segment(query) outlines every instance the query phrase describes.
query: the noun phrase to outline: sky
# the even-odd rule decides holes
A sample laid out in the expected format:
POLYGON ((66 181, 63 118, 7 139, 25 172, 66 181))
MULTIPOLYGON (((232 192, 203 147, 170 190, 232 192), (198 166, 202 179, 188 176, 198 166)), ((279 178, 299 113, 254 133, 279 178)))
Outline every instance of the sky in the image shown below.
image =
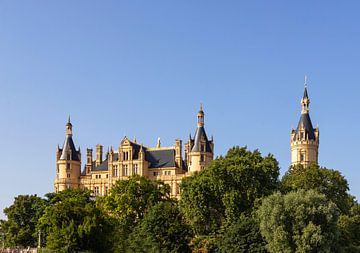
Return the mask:
POLYGON ((308 76, 308 90, 311 102, 310 113, 314 125, 320 127, 319 165, 338 170, 348 179, 351 194, 360 199, 360 173, 358 161, 360 137, 359 127, 360 89, 359 63, 360 59, 359 1, 353 1, 201 1, 136 0, 122 1, 79 1, 0 0, 0 174, 0 218, 4 218, 1 210, 12 203, 15 196, 22 194, 36 194, 40 196, 52 191, 56 165, 56 147, 64 142, 67 117, 71 115, 75 145, 80 146, 84 160, 85 150, 98 144, 117 147, 125 135, 147 146, 155 146, 159 136, 163 146, 173 146, 176 138, 186 141, 190 133, 194 133, 197 121, 196 116, 201 101, 205 112, 205 126, 208 136, 214 136, 216 156, 226 154, 227 150, 235 145, 246 146, 251 150, 258 149, 264 155, 272 153, 279 162, 282 176, 290 165, 290 129, 297 126, 301 110, 300 102, 304 87, 304 75, 308 76))

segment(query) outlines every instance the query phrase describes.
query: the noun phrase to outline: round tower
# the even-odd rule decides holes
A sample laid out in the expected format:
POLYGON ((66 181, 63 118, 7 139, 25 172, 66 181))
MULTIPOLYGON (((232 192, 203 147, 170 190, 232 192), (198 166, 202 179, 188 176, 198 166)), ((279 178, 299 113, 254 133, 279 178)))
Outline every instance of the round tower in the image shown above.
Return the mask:
POLYGON ((185 146, 188 166, 188 171, 191 173, 203 170, 213 159, 213 150, 214 146, 213 144, 213 140, 208 140, 205 130, 204 125, 204 112, 201 103, 200 105, 200 109, 197 115, 198 120, 197 124, 197 128, 193 140, 190 135, 189 141, 185 146))
POLYGON ((318 163, 319 134, 319 128, 313 128, 309 113, 309 109, 310 101, 307 90, 306 76, 305 79, 305 83, 304 94, 301 100, 301 106, 302 108, 301 112, 301 116, 297 128, 291 130, 291 141, 290 139, 291 147, 291 165, 296 165, 300 164, 304 166, 307 166, 312 163, 318 163))
POLYGON ((55 193, 69 188, 78 188, 79 186, 81 166, 81 155, 80 148, 76 149, 72 137, 72 125, 70 121, 70 116, 66 125, 66 134, 64 144, 60 150, 59 146, 57 151, 56 172, 56 177, 54 185, 55 189, 55 193))

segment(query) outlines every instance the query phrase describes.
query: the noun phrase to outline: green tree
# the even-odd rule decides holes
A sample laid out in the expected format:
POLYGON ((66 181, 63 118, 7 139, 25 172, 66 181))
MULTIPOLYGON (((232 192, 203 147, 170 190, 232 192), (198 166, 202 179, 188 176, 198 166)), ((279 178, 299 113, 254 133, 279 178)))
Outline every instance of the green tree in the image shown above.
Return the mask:
POLYGON ((349 188, 347 180, 343 177, 339 171, 324 168, 319 166, 315 164, 312 164, 305 168, 301 165, 296 166, 291 168, 285 175, 282 180, 282 184, 283 192, 289 192, 295 190, 301 189, 308 190, 313 189, 321 193, 325 194, 327 198, 336 204, 340 210, 344 213, 348 213, 351 207, 354 203, 353 197, 350 195, 348 193, 349 188))
POLYGON ((182 190, 180 204, 183 211, 187 219, 193 227, 197 235, 204 235, 216 232, 220 227, 226 223, 231 223, 237 219, 242 212, 251 211, 256 199, 271 194, 278 186, 278 182, 279 170, 278 163, 272 155, 262 157, 260 152, 256 150, 253 153, 245 148, 235 147, 229 150, 225 157, 220 157, 214 160, 206 169, 187 178, 183 179, 181 186, 182 190))
POLYGON ((349 214, 345 214, 341 215, 338 222, 338 226, 340 230, 340 238, 339 242, 341 250, 341 252, 347 253, 351 253, 360 252, 360 205, 356 204, 350 210, 349 214))
POLYGON ((233 223, 229 226, 224 229, 224 233, 218 240, 218 251, 226 253, 234 252, 243 253, 263 253, 267 252, 266 247, 266 243, 261 235, 259 225, 257 220, 251 216, 241 215, 237 221, 233 223))
POLYGON ((90 191, 79 189, 69 189, 55 194, 48 194, 50 204, 45 210, 44 215, 40 218, 38 228, 46 235, 46 247, 50 249, 57 250, 57 252, 77 252, 83 250, 87 250, 95 252, 103 252, 108 250, 111 227, 108 221, 101 211, 96 207, 95 202, 91 197, 90 191))
POLYGON ((2 222, 2 229, 5 236, 5 245, 9 247, 20 246, 24 247, 29 246, 33 247, 37 245, 38 231, 36 230, 36 226, 40 217, 43 213, 46 206, 46 201, 43 199, 34 195, 20 195, 15 198, 14 202, 11 206, 4 209, 4 212, 7 217, 7 220, 2 222))
POLYGON ((314 190, 304 191, 306 190, 300 190, 296 192, 291 192, 285 195, 278 192, 264 199, 261 206, 258 211, 258 215, 260 222, 260 228, 261 234, 266 238, 268 250, 275 253, 284 252, 297 252, 301 253, 312 252, 337 252, 336 248, 338 235, 337 223, 339 215, 339 211, 335 204, 328 200, 325 195, 319 193, 314 190))
POLYGON ((128 240, 128 252, 145 252, 143 253, 152 252, 191 252, 188 244, 191 238, 191 230, 189 226, 185 224, 184 220, 175 202, 161 202, 152 207, 139 224, 135 227, 128 240))
POLYGON ((158 203, 164 201, 170 201, 170 190, 169 186, 159 181, 152 181, 144 177, 134 176, 126 180, 118 180, 112 187, 108 196, 98 199, 98 206, 108 214, 111 218, 116 230, 113 234, 113 238, 114 246, 113 251, 118 252, 123 252, 127 249, 126 239, 136 225, 141 221, 148 210, 158 203))

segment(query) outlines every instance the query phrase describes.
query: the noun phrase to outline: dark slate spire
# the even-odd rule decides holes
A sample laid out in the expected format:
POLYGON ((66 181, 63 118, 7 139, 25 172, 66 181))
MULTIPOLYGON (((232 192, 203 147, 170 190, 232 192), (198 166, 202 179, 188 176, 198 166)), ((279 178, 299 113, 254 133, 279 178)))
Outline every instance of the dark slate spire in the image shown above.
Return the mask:
POLYGON ((301 103, 302 107, 301 116, 294 136, 294 140, 299 139, 315 140, 315 131, 312 124, 309 113, 309 107, 310 101, 307 90, 307 77, 305 76, 304 90, 304 94, 302 100, 301 98, 301 103), (303 135, 300 135, 302 131, 303 135))
POLYGON ((60 160, 71 160, 78 161, 80 160, 79 155, 80 157, 80 149, 77 151, 74 144, 72 137, 72 125, 70 121, 70 117, 69 115, 68 121, 66 125, 66 135, 63 147, 62 148, 62 153, 60 157, 60 160))
POLYGON ((194 138, 194 144, 191 150, 193 152, 200 152, 201 150, 201 142, 205 143, 206 147, 206 152, 212 152, 211 145, 211 141, 208 140, 204 127, 204 114, 202 106, 202 104, 200 104, 200 109, 198 113, 198 126, 195 133, 194 138))

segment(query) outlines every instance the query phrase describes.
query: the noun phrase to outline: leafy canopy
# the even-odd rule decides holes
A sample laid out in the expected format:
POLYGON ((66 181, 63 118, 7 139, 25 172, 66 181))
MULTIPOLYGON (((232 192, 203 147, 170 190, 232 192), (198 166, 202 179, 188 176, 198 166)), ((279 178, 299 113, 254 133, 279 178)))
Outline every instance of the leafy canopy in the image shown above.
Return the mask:
POLYGON ((46 247, 61 252, 76 252, 86 250, 97 252, 105 252, 109 245, 108 240, 110 236, 111 227, 103 213, 96 207, 95 202, 91 197, 90 191, 78 189, 68 189, 58 193, 48 195, 50 204, 46 209, 44 214, 39 221, 38 228, 44 233, 46 241, 46 247))
POLYGON ((236 220, 242 212, 250 211, 253 206, 256 199, 271 194, 278 186, 278 181, 279 171, 278 162, 271 154, 263 158, 257 149, 253 152, 249 151, 244 147, 234 147, 229 150, 225 157, 220 157, 214 160, 206 169, 187 178, 183 179, 181 186, 182 190, 180 204, 185 216, 192 226, 198 235, 205 235, 217 231, 225 222, 230 223, 236 220))
POLYGON ((160 202, 150 209, 139 224, 135 227, 128 240, 128 252, 165 252, 191 252, 188 244, 192 236, 190 227, 186 224, 176 204, 169 202, 160 202))
POLYGON ((339 171, 324 168, 319 166, 315 164, 311 164, 310 166, 306 167, 299 165, 291 168, 285 175, 282 180, 282 185, 284 192, 289 192, 293 190, 303 189, 308 190, 312 189, 324 194, 328 199, 335 203, 340 210, 344 213, 348 213, 350 209, 354 202, 353 197, 350 195, 348 193, 349 188, 347 180, 343 177, 339 171))
POLYGON ((37 232, 36 227, 38 220, 42 215, 47 204, 45 200, 35 195, 20 195, 15 198, 14 202, 11 206, 4 209, 4 212, 7 217, 7 221, 3 221, 1 226, 3 231, 5 235, 5 246, 9 247, 20 246, 26 247, 29 246, 33 247, 37 246, 38 230, 37 232))
POLYGON ((335 204, 328 200, 325 195, 319 193, 313 190, 306 191, 300 190, 295 192, 291 192, 285 195, 278 192, 264 199, 261 206, 258 211, 258 215, 260 222, 260 229, 261 233, 265 238, 268 243, 267 246, 269 251, 274 253, 283 252, 297 252, 301 253, 312 252, 336 252, 337 241, 338 235, 337 222, 339 215, 339 211, 335 204))

